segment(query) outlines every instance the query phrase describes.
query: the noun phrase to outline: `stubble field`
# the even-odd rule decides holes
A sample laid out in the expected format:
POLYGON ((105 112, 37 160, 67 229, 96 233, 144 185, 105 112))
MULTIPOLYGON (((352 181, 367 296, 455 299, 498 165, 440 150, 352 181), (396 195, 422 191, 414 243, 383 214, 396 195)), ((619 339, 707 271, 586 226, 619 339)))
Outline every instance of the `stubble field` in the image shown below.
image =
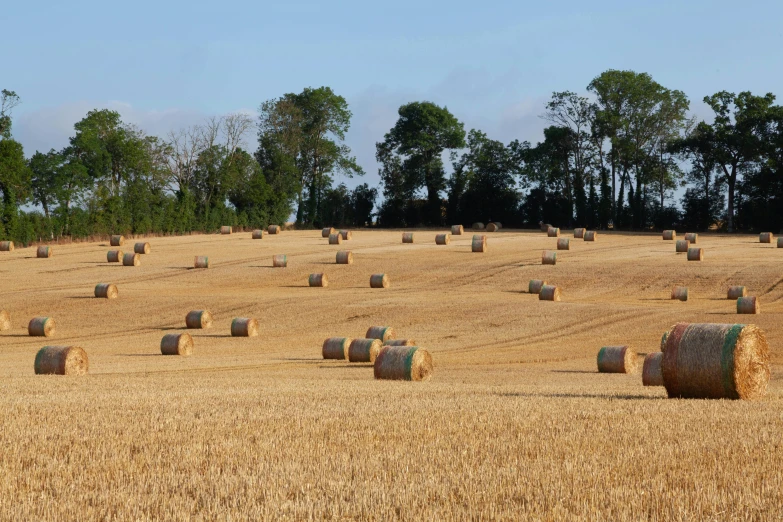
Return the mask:
MULTIPOLYGON (((33 247, 0 254, 0 307, 11 314, 13 329, 0 334, 0 518, 7 520, 201 520, 328 519, 385 520, 774 520, 783 518, 783 350, 783 249, 758 243, 758 237, 701 235, 705 261, 689 262, 659 235, 600 234, 596 244, 571 239, 571 250, 559 252, 557 266, 541 266, 542 249, 554 250, 556 240, 540 232, 504 230, 489 235, 488 253, 470 253, 471 231, 444 246, 435 246, 435 231, 416 230, 414 244, 401 244, 401 231, 354 231, 353 240, 331 247, 318 231, 285 232, 253 241, 248 233, 147 239, 153 249, 138 268, 106 263, 107 242, 55 246, 52 259, 36 259, 33 247), (643 388, 640 375, 597 374, 595 356, 601 345, 629 344, 641 353, 658 350, 662 332, 677 322, 754 323, 766 332, 773 356, 769 397, 755 402, 668 400, 663 388, 643 388), (362 337, 370 325, 391 325, 401 338, 412 338, 434 355, 435 373, 429 382, 375 381, 371 365, 321 359, 321 343, 330 336, 362 337), (79 345, 90 357, 90 374, 82 377, 35 376, 33 356, 43 345, 79 345), (213 329, 192 331, 196 346, 192 357, 162 357, 158 346, 164 333, 182 332, 187 311, 206 308, 216 317, 213 329), (761 300, 762 315, 738 317, 725 289, 732 284, 744 285, 761 300), (533 277, 561 286, 563 302, 543 302, 523 292, 533 277), (38 314, 54 317, 58 329, 52 339, 27 337, 26 322, 38 314), (228 330, 233 317, 257 317, 261 326, 260 338, 231 338, 228 330), (120 296, 116 301, 92 298, 95 284, 116 283, 120 296), (316 271, 328 274, 329 288, 308 288, 307 277, 316 271), (670 301, 669 292, 676 283, 690 287, 688 302, 670 301), (388 273, 390 289, 370 289, 369 275, 388 273), (335 265, 336 251, 353 250, 354 265, 335 265), (194 255, 209 255, 212 269, 192 270, 194 255), (271 268, 273 254, 288 254, 288 269, 271 268)), ((132 251, 132 239, 121 250, 132 251)))

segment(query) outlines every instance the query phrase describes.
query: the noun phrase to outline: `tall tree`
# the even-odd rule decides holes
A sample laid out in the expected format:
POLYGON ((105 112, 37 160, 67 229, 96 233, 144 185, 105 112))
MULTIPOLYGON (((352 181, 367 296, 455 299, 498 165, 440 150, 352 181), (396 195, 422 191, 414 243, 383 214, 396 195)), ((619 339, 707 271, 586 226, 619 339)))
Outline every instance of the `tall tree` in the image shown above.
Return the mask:
POLYGON ((20 97, 13 91, 3 89, 0 93, 0 138, 10 138, 11 134, 11 124, 12 126, 11 114, 12 110, 20 103, 20 97))

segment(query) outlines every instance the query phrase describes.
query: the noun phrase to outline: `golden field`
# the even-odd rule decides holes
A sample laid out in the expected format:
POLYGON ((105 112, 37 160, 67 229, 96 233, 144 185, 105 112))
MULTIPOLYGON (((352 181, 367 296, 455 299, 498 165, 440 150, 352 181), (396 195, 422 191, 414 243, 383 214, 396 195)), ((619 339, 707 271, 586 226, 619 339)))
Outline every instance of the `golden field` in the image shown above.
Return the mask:
MULTIPOLYGON (((613 520, 774 520, 783 518, 783 350, 783 251, 749 236, 699 235, 705 261, 689 262, 659 235, 600 234, 596 243, 571 239, 571 250, 559 252, 556 266, 541 266, 542 250, 555 250, 556 240, 541 232, 504 230, 489 235, 488 253, 470 253, 471 232, 436 247, 434 230, 415 230, 415 244, 401 244, 401 231, 355 231, 352 240, 331 246, 319 231, 285 232, 253 241, 248 233, 150 238, 151 251, 137 268, 106 263, 107 242, 56 245, 51 259, 36 259, 34 247, 0 253, 0 307, 11 314, 13 330, 0 333, 0 520, 613 520), (658 350, 662 332, 676 322, 754 323, 766 332, 773 357, 769 397, 755 402, 668 400, 663 388, 643 388, 640 375, 597 374, 595 355, 603 345, 629 344, 640 353, 658 350), (375 381, 371 365, 322 360, 321 343, 329 336, 362 337, 370 325, 392 325, 400 338, 412 338, 434 355, 435 373, 429 382, 375 381), (35 376, 34 355, 43 345, 79 345, 90 355, 90 374, 82 377, 35 376), (159 347, 163 334, 184 331, 186 313, 207 308, 216 318, 212 329, 190 331, 196 341, 192 357, 161 357, 159 347), (761 316, 737 316, 725 290, 732 284, 744 285, 761 300, 761 316), (525 292, 532 277, 561 286, 563 302, 543 302, 525 292), (26 323, 38 314, 54 317, 58 328, 53 339, 27 337, 26 323), (229 329, 233 317, 256 317, 261 325, 260 338, 230 338, 229 329), (116 301, 92 297, 96 283, 116 283, 120 292, 116 301), (329 288, 308 288, 309 273, 326 272, 329 288), (388 273, 390 289, 370 289, 370 274, 388 273), (688 302, 669 300, 673 285, 689 286, 688 302), (336 251, 353 250, 354 265, 335 265, 336 251), (195 255, 209 255, 210 270, 191 269, 195 255), (271 268, 273 254, 288 254, 288 269, 271 268)), ((132 252, 134 239, 120 249, 132 252)))

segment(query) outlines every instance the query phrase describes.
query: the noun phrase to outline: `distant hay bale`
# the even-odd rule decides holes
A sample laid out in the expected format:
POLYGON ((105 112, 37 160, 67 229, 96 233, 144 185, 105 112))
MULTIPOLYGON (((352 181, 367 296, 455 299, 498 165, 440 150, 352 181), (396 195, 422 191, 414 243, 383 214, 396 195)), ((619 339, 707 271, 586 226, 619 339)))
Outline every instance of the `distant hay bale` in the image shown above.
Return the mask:
POLYGON ((575 228, 574 231, 574 238, 577 239, 583 239, 586 229, 584 228, 575 228))
POLYGON ((597 232, 595 231, 585 231, 584 236, 584 241, 593 242, 597 241, 597 232))
POLYGON ((94 292, 95 297, 98 298, 114 299, 118 297, 118 290, 116 285, 108 283, 101 283, 96 285, 94 292))
POLYGON ((348 359, 350 343, 354 340, 350 338, 333 337, 325 340, 322 347, 322 353, 323 359, 332 359, 343 360, 348 359))
POLYGON ((555 265, 557 260, 557 251, 542 251, 542 265, 555 265))
POLYGON ((550 301, 558 302, 561 301, 561 292, 559 287, 552 285, 548 285, 544 284, 539 292, 539 300, 550 301))
POLYGON ((353 264, 354 260, 354 257, 351 251, 338 251, 336 255, 336 264, 353 264))
POLYGON ((163 336, 160 345, 161 355, 170 355, 191 356, 194 344, 192 337, 187 333, 175 334, 177 333, 171 333, 163 336))
POLYGON ((747 295, 747 291, 745 286, 729 286, 727 293, 727 299, 731 300, 735 300, 741 297, 745 297, 747 295))
MULTIPOLYGON (((777 248, 783 248, 783 237, 778 237, 777 240, 777 248)), ((12 248, 13 250, 13 245, 12 248)))
POLYGON ((543 280, 536 280, 534 279, 529 281, 528 293, 533 294, 540 294, 541 288, 547 284, 547 282, 543 280))
POLYGON ((50 258, 53 254, 52 248, 48 246, 39 246, 37 249, 37 254, 36 254, 38 258, 50 258))
POLYGON ((343 240, 351 240, 352 238, 352 232, 349 230, 340 230, 340 232, 339 232, 342 237, 343 240))
POLYGON ((765 232, 760 234, 760 243, 771 243, 773 238, 773 234, 770 232, 765 232))
POLYGON ((10 314, 4 310, 0 310, 0 331, 6 331, 11 329, 11 325, 10 314))
POLYGON ((29 336, 35 336, 50 337, 55 334, 56 328, 54 319, 49 317, 35 317, 28 323, 28 332, 29 336))
POLYGON ((275 235, 280 233, 282 229, 279 225, 269 225, 267 230, 268 234, 275 235))
POLYGON ((556 238, 560 236, 560 229, 556 227, 550 227, 547 231, 547 236, 550 237, 554 237, 556 238))
POLYGON ((684 239, 688 241, 692 244, 697 244, 698 237, 698 233, 686 233, 684 237, 684 239))
POLYGON ((671 241, 676 239, 676 231, 674 230, 664 230, 662 236, 663 240, 671 241))
POLYGON ((499 229, 497 225, 494 223, 489 223, 486 227, 486 231, 489 232, 495 232, 499 229))
POLYGON ((662 362, 663 381, 669 397, 702 398, 755 399, 766 395, 770 376, 769 348, 764 333, 754 325, 730 324, 696 324, 680 323, 673 328, 668 336, 662 362))
POLYGON ((121 262, 122 259, 124 254, 121 250, 113 250, 107 252, 107 262, 113 263, 114 262, 121 262))
POLYGON ((629 374, 637 372, 637 354, 627 346, 607 346, 600 349, 597 356, 597 364, 599 373, 627 373, 629 374))
POLYGON ((472 252, 482 253, 487 251, 487 237, 484 235, 474 235, 472 239, 472 245, 471 243, 472 252))
POLYGON ((643 386, 664 386, 661 366, 663 357, 663 352, 654 352, 646 355, 644 359, 642 371, 642 380, 643 386))
POLYGON ((230 226, 221 226, 220 230, 220 234, 227 235, 228 235, 232 234, 233 230, 234 229, 230 226))
POLYGON ((570 248, 570 242, 569 238, 558 238, 557 243, 557 250, 569 250, 570 248))
POLYGON ((5 251, 9 252, 14 250, 15 249, 14 242, 12 241, 3 241, 1 242, 0 243, 0 251, 5 251))
POLYGON ((385 326, 371 326, 366 333, 365 338, 370 339, 378 339, 384 342, 391 339, 395 337, 395 333, 393 327, 385 326))
POLYGON ((484 223, 480 222, 475 222, 474 224, 473 222, 472 229, 475 230, 484 230, 485 228, 485 227, 484 223))
POLYGON ((281 267, 283 268, 287 267, 287 255, 274 255, 273 258, 273 267, 281 267))
POLYGON ((548 232, 549 228, 555 228, 550 224, 546 224, 541 221, 539 223, 540 230, 543 232, 548 232))
POLYGON ((259 229, 255 229, 257 230, 253 230, 251 237, 255 240, 256 239, 263 239, 263 230, 259 229))
POLYGON ((340 233, 333 233, 328 236, 329 240, 328 241, 330 245, 337 245, 341 244, 342 240, 342 237, 340 233))
POLYGON ((679 253, 687 253, 690 247, 690 241, 686 240, 677 240, 676 243, 676 252, 679 253))
POLYGON ((688 288, 683 286, 674 286, 671 291, 671 300, 675 300, 686 301, 688 300, 688 288))
POLYGON ((233 318, 231 325, 231 335, 234 337, 255 337, 259 335, 259 329, 257 320, 253 318, 233 318))
POLYGON ((453 225, 451 228, 451 234, 454 235, 461 235, 464 233, 464 229, 463 225, 453 225))
POLYGON ((123 256, 123 266, 140 266, 140 258, 139 254, 135 253, 125 253, 123 256))
POLYGON ((194 261, 194 268, 199 269, 208 269, 210 265, 208 256, 195 256, 194 261))
POLYGON ((378 339, 354 339, 349 346, 349 354, 348 358, 350 362, 374 362, 382 347, 382 342, 378 339))
POLYGON ((389 279, 386 274, 372 274, 370 280, 370 288, 389 288, 389 279))
POLYGON ((328 238, 337 231, 332 227, 322 228, 322 237, 324 238, 328 238))
POLYGON ((417 344, 415 340, 411 339, 389 339, 384 341, 383 342, 383 346, 416 346, 417 344))
POLYGON ((760 314, 760 303, 757 297, 753 296, 746 296, 744 297, 738 297, 736 304, 737 310, 737 314, 760 314))
POLYGON ((502 223, 498 222, 493 222, 496 226, 498 230, 502 229, 503 227, 502 223))
POLYGON ((442 233, 444 234, 440 234, 436 235, 436 245, 449 245, 450 241, 450 234, 446 233, 442 233))
POLYGON ((314 273, 309 275, 309 279, 308 282, 310 287, 328 287, 328 280, 327 276, 323 273, 314 273))
POLYGON ((112 235, 110 238, 110 246, 116 247, 119 246, 123 246, 125 241, 125 239, 123 235, 112 235))
POLYGON ((689 247, 687 254, 687 261, 702 261, 704 256, 702 248, 698 247, 689 247))
POLYGON ((383 346, 374 362, 374 379, 418 381, 424 381, 429 379, 433 372, 433 359, 427 350, 414 346, 383 346))
POLYGON ((410 243, 410 244, 414 243, 414 234, 411 232, 406 232, 402 234, 402 243, 410 243))
POLYGON ((149 254, 151 250, 150 248, 150 244, 147 242, 139 242, 134 244, 134 252, 138 254, 149 254))
POLYGON ((186 316, 186 327, 189 329, 207 329, 212 327, 213 322, 213 318, 210 312, 206 310, 192 310, 186 316))
POLYGON ((87 354, 81 347, 73 346, 45 346, 36 353, 34 367, 35 374, 40 375, 84 375, 88 373, 89 367, 89 362, 87 354))

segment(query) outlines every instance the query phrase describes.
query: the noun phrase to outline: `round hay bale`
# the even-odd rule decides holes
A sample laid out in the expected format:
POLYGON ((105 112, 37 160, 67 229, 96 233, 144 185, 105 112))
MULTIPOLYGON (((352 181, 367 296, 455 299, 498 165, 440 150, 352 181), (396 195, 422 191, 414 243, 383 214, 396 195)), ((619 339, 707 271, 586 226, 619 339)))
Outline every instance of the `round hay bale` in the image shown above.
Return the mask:
POLYGON ((391 339, 396 335, 392 327, 384 326, 372 326, 367 330, 365 338, 370 339, 378 339, 384 342, 391 339))
POLYGON ((557 250, 569 250, 570 248, 570 242, 569 238, 558 238, 557 243, 557 250))
POLYGON ((495 232, 500 228, 494 223, 489 223, 486 227, 487 232, 495 232))
POLYGON ((687 261, 702 261, 704 256, 702 248, 698 247, 690 247, 687 252, 687 261))
POLYGON ((472 245, 471 243, 472 252, 482 253, 487 251, 487 239, 485 235, 474 235, 472 239, 472 245))
POLYGON ((637 354, 627 346, 607 346, 601 348, 598 353, 597 360, 598 371, 601 373, 635 373, 637 370, 637 354))
POLYGON ((11 329, 11 325, 10 314, 4 310, 0 310, 0 331, 5 331, 11 329))
POLYGON ((544 284, 541 288, 539 294, 539 300, 552 301, 557 302, 561 301, 561 291, 557 286, 544 284))
POLYGON ((597 241, 597 232, 595 231, 585 231, 584 236, 584 241, 593 242, 597 241))
POLYGON ((259 335, 259 329, 257 320, 253 318, 236 318, 232 320, 231 327, 231 335, 234 337, 255 337, 259 335))
POLYGON ((322 349, 322 355, 324 359, 332 359, 343 360, 348 359, 350 343, 354 340, 351 338, 332 337, 325 340, 322 349))
POLYGON ((760 314, 760 303, 757 297, 753 296, 746 296, 744 297, 738 297, 736 304, 737 310, 737 314, 760 314))
POLYGON ((107 262, 113 263, 116 262, 120 262, 125 254, 120 250, 113 250, 107 252, 107 262))
POLYGON ((328 280, 327 276, 323 273, 314 273, 309 275, 309 287, 328 287, 328 280))
POLYGON ((557 258, 557 251, 543 251, 542 256, 542 265, 555 265, 557 258))
POLYGON ((745 286, 729 286, 727 293, 727 299, 731 300, 735 300, 741 297, 745 297, 747 295, 747 291, 745 286))
POLYGON ((686 233, 684 237, 684 239, 688 241, 692 244, 697 244, 698 237, 698 233, 686 233))
POLYGON ((147 242, 139 242, 134 244, 134 252, 138 254, 149 254, 151 249, 150 248, 150 244, 147 242))
POLYGON ((192 353, 194 343, 192 337, 187 333, 175 334, 177 333, 171 333, 163 336, 160 345, 161 355, 173 355, 190 356, 192 353))
POLYGON ((269 225, 267 230, 268 234, 275 235, 280 233, 282 229, 279 225, 269 225))
POLYGON ((341 234, 337 233, 333 233, 328 236, 330 245, 337 245, 341 244, 342 240, 342 238, 341 234))
POLYGON ((674 326, 672 326, 669 330, 663 333, 660 344, 660 351, 664 353, 665 349, 666 342, 670 333, 674 328, 674 326))
POLYGON ((391 339, 383 341, 383 346, 415 346, 418 344, 412 339, 391 339))
POLYGON ((760 234, 760 243, 772 243, 773 235, 771 232, 764 232, 760 234))
POLYGON ((281 267, 283 268, 287 267, 287 255, 274 255, 273 258, 273 267, 281 267))
POLYGON ((577 239, 583 239, 586 229, 584 228, 575 228, 574 231, 574 238, 577 239))
POLYGON ((220 234, 227 235, 228 235, 232 234, 233 230, 231 226, 221 226, 220 230, 220 234))
POLYGON ((186 327, 189 329, 207 329, 212 327, 213 322, 213 318, 210 312, 206 310, 192 310, 186 316, 186 327))
POLYGON ((252 233, 251 238, 255 240, 258 239, 263 239, 263 230, 259 229, 255 229, 257 230, 253 230, 252 233))
POLYGON ((94 294, 96 298, 101 298, 114 299, 118 297, 118 290, 116 285, 108 283, 101 283, 96 286, 94 290, 94 294))
POLYGON ((112 235, 110 238, 110 246, 116 247, 121 246, 123 246, 125 239, 123 235, 112 235))
POLYGON ((195 256, 194 261, 194 268, 199 269, 208 269, 210 265, 209 261, 208 256, 195 256))
POLYGON ((87 354, 81 347, 73 346, 45 346, 37 352, 35 359, 34 366, 35 374, 42 375, 52 374, 59 375, 84 375, 88 373, 89 367, 89 362, 87 354))
POLYGON ((353 255, 351 251, 338 251, 336 255, 336 264, 353 264, 354 260, 353 255))
POLYGON ((664 386, 661 366, 663 357, 663 352, 654 352, 646 355, 643 362, 642 373, 642 380, 643 386, 664 386))
POLYGON ((410 244, 414 243, 414 234, 411 232, 406 232, 402 234, 402 243, 407 244, 405 243, 410 243, 410 244))
POLYGON ((139 254, 135 253, 125 253, 123 256, 123 266, 140 266, 140 258, 139 254))
POLYGON ((475 230, 484 230, 485 228, 485 227, 484 223, 480 222, 475 222, 474 224, 473 222, 472 229, 475 230))
POLYGON ((1 242, 0 243, 0 251, 5 251, 9 252, 14 250, 15 249, 14 242, 12 241, 3 241, 1 242))
POLYGON ((322 237, 324 238, 328 238, 333 234, 335 233, 335 229, 333 227, 329 227, 327 228, 323 228, 322 231, 322 237))
POLYGON ((49 317, 35 317, 28 323, 28 332, 29 336, 38 336, 49 337, 53 336, 56 330, 56 327, 54 319, 49 317))
POLYGON ((414 346, 383 346, 374 362, 374 378, 379 379, 394 380, 423 381, 431 378, 433 371, 433 359, 427 350, 414 346))
POLYGON ((662 235, 662 239, 665 240, 669 241, 677 239, 676 238, 676 231, 674 230, 664 230, 662 235))
POLYGON ((672 329, 667 339, 662 364, 663 381, 669 397, 700 398, 755 399, 766 395, 770 377, 769 348, 764 333, 754 325, 730 324, 697 324, 679 323, 672 329))
POLYGON ((446 233, 442 233, 444 234, 438 234, 435 239, 436 245, 449 245, 450 241, 450 234, 446 233))
POLYGON ((679 253, 687 253, 690 247, 690 241, 686 240, 676 240, 676 252, 679 253))
POLYGON ((343 240, 351 240, 352 238, 352 232, 349 230, 340 230, 340 232, 339 232, 342 237, 343 240))
POLYGON ((37 249, 37 258, 50 258, 53 254, 52 248, 48 246, 39 246, 37 249))
POLYGON ((503 228, 502 223, 498 222, 493 222, 496 226, 498 230, 502 229, 503 228))
POLYGON ((386 274, 372 274, 370 280, 370 288, 388 288, 390 283, 389 284, 389 279, 386 274))
POLYGON ((554 237, 556 238, 560 236, 560 229, 555 227, 550 227, 547 231, 547 236, 550 237, 554 237))
POLYGON ((350 344, 348 358, 350 362, 374 362, 382 347, 382 342, 378 339, 354 339, 350 344))
POLYGON ((688 288, 683 286, 674 286, 671 291, 671 300, 679 300, 684 302, 688 300, 688 288))
POLYGON ((533 294, 540 294, 541 288, 547 284, 547 282, 543 280, 536 280, 534 279, 529 281, 528 293, 533 294))
POLYGON ((463 225, 453 225, 451 228, 451 234, 454 235, 461 235, 464 233, 464 229, 463 225))
POLYGON ((544 222, 540 221, 539 224, 540 230, 543 232, 548 232, 549 228, 553 228, 551 224, 545 224, 544 222))
MULTIPOLYGON (((778 237, 777 240, 777 248, 783 248, 783 237, 778 237)), ((13 247, 12 248, 13 250, 13 247)))

